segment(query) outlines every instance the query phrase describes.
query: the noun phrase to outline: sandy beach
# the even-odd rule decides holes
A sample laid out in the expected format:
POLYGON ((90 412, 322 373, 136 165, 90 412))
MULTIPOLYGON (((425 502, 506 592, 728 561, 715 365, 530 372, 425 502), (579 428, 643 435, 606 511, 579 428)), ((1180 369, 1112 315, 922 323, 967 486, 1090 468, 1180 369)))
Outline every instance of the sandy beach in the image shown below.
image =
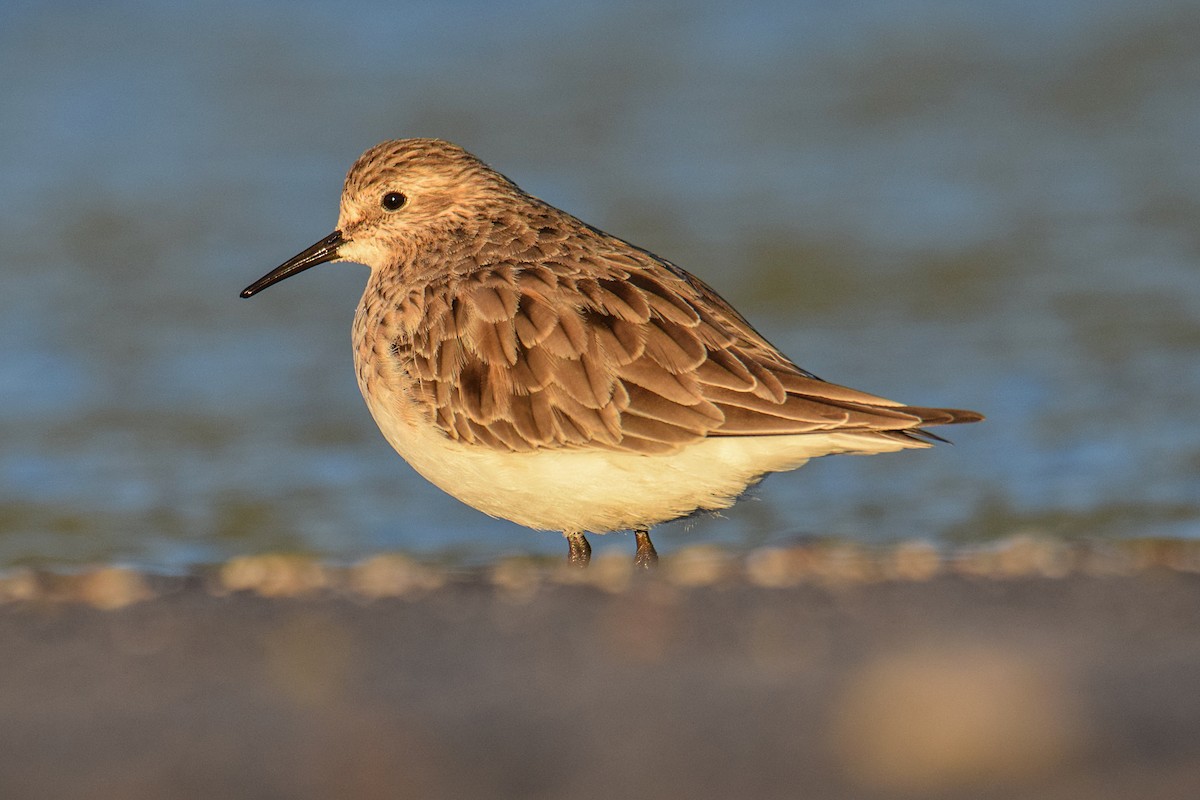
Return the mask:
POLYGON ((0 797, 11 798, 339 797, 702 798, 869 797, 1180 798, 1200 784, 1200 573, 1147 561, 1145 547, 1138 558, 1074 561, 1053 577, 1054 562, 994 551, 974 565, 938 559, 924 574, 895 572, 901 549, 848 566, 847 554, 779 551, 744 560, 684 552, 648 579, 602 561, 586 578, 551 566, 519 561, 475 571, 440 571, 394 556, 338 572, 290 557, 245 562, 186 577, 147 576, 114 568, 68 577, 24 573, 6 578, 0 597, 0 797))

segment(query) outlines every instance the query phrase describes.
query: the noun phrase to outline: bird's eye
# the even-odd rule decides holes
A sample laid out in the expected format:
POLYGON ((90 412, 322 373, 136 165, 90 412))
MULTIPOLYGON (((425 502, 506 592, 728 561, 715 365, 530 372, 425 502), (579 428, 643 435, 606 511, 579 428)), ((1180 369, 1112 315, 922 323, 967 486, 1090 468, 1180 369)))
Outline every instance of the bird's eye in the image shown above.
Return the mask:
POLYGON ((395 211, 399 209, 406 203, 407 199, 405 195, 399 192, 389 192, 382 197, 381 206, 388 211, 395 211))

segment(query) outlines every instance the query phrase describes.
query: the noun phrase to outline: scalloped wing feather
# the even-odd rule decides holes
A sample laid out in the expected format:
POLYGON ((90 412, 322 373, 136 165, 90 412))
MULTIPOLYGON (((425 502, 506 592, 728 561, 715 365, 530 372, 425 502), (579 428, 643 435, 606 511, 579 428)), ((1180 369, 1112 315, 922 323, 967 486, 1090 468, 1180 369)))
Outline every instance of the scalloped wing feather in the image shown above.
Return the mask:
POLYGON ((926 444, 920 426, 979 420, 975 412, 911 407, 821 380, 790 362, 709 286, 682 269, 589 227, 578 236, 542 241, 533 263, 509 247, 490 250, 506 257, 482 264, 477 269, 431 281, 410 295, 410 319, 390 349, 415 384, 415 393, 433 421, 449 438, 511 452, 586 446, 641 453, 668 453, 709 436, 751 436, 838 432, 876 433, 892 449, 898 436, 910 447, 926 444))

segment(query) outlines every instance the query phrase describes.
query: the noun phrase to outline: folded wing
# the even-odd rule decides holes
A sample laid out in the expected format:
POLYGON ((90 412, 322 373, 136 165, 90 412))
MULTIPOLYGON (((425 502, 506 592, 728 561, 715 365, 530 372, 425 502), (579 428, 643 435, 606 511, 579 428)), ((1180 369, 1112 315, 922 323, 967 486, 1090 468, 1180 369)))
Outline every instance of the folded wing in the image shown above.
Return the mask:
POLYGON ((824 381, 793 364, 706 284, 671 264, 595 230, 586 250, 564 242, 535 244, 536 253, 504 259, 424 287, 407 300, 422 320, 412 337, 395 343, 392 350, 415 383, 418 400, 427 407, 432 419, 450 438, 512 452, 587 446, 649 454, 668 453, 707 437, 855 432, 911 440, 909 447, 938 438, 921 430, 925 426, 977 421, 983 417, 972 411, 911 407, 824 381))

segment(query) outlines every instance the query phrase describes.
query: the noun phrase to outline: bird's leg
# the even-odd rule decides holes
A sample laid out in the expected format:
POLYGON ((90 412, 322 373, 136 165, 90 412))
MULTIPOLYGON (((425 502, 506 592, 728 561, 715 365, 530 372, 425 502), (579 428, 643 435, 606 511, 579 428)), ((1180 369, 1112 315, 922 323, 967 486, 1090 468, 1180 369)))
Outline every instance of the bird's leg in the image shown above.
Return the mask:
POLYGON ((591 556, 591 547, 582 532, 569 531, 564 533, 569 545, 569 551, 567 560, 569 565, 584 568, 588 566, 591 556))
POLYGON ((650 538, 648 529, 635 529, 635 534, 637 542, 637 548, 634 561, 635 567, 639 567, 645 569, 649 569, 657 567, 659 558, 654 546, 650 538))

